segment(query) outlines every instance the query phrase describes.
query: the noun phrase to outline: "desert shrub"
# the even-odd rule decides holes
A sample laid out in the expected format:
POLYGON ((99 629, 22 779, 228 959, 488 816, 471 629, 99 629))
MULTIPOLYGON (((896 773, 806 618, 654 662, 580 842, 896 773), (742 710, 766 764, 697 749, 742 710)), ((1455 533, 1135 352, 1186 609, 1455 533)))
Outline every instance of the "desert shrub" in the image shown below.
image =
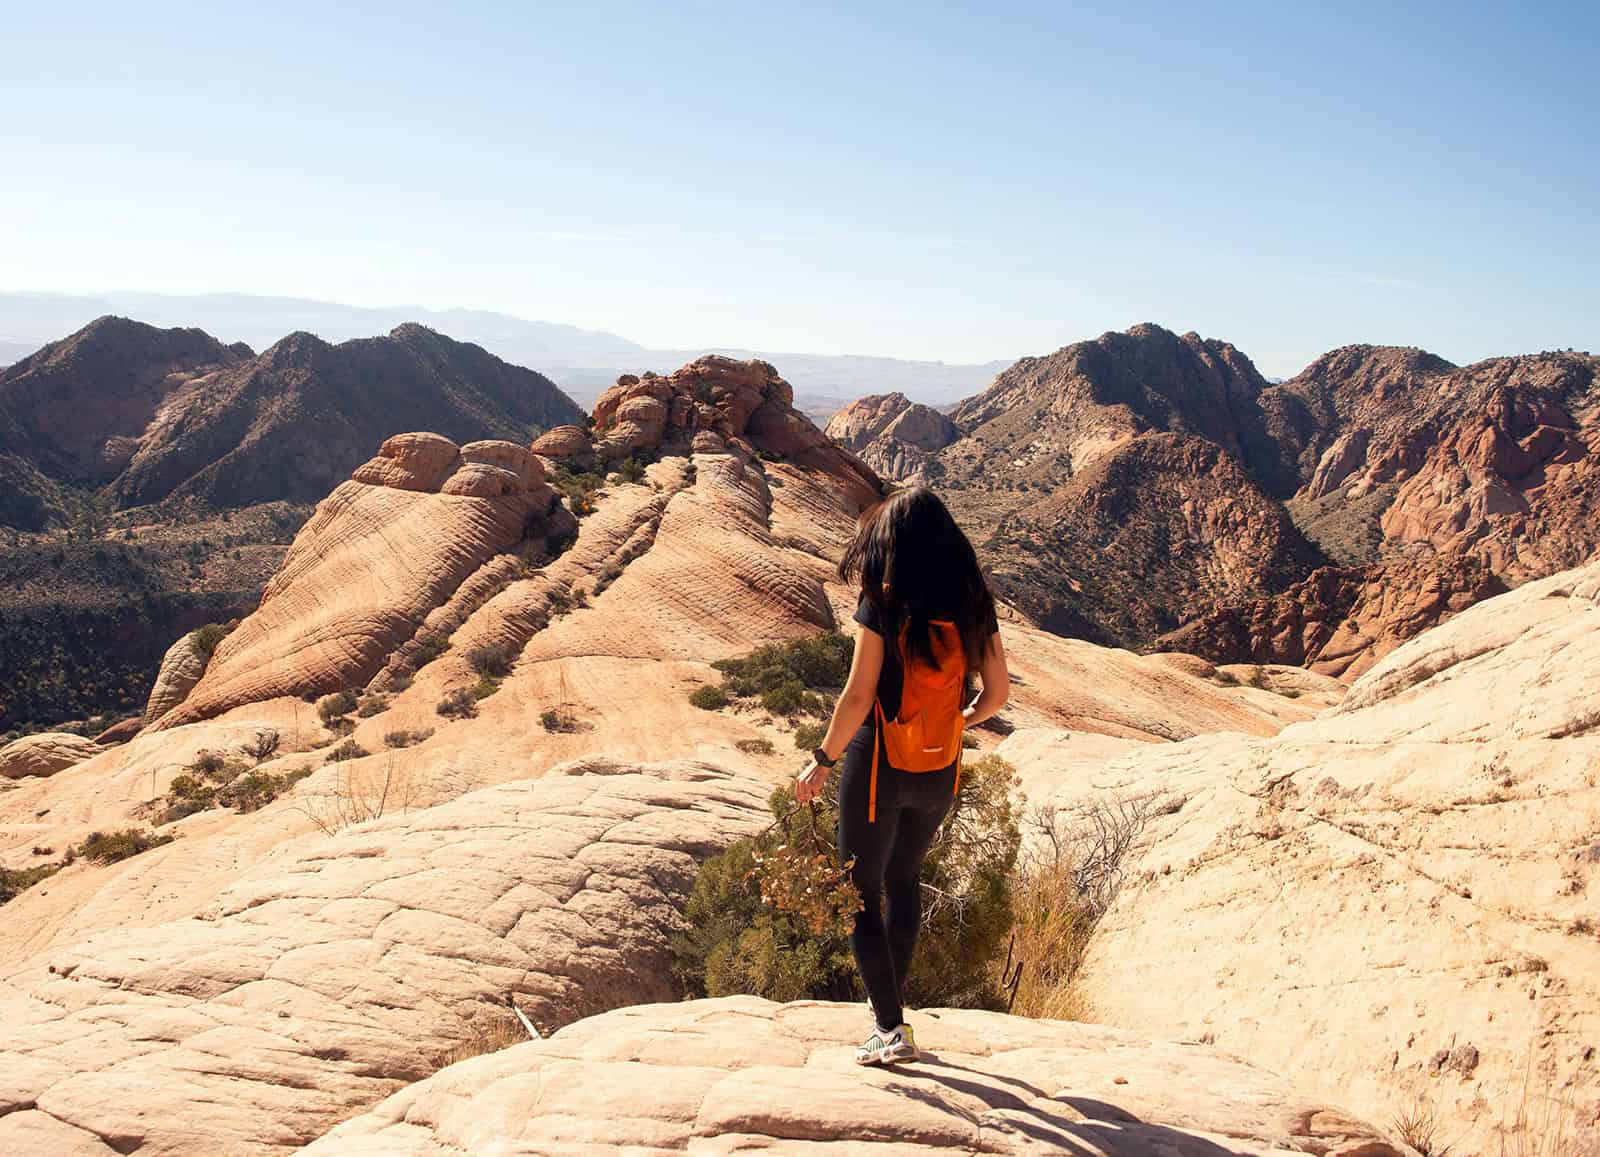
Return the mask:
POLYGON ((476 699, 470 689, 458 688, 447 693, 439 702, 436 707, 437 714, 450 718, 471 718, 477 714, 476 699))
POLYGON ((1031 851, 1024 856, 1015 887, 1015 950, 1018 961, 1014 1010, 1026 1016, 1072 1019, 1078 1011, 1071 987, 1094 928, 1122 886, 1126 857, 1151 817, 1167 806, 1154 796, 1099 799, 1072 809, 1040 808, 1027 816, 1031 851))
POLYGON ((425 634, 417 637, 417 647, 411 657, 410 662, 413 670, 417 670, 436 659, 450 649, 451 644, 447 637, 436 633, 425 634))
POLYGON ((636 454, 632 454, 616 466, 616 472, 622 481, 632 483, 642 482, 646 476, 646 463, 636 454))
POLYGON ((717 710, 727 706, 730 700, 721 687, 715 684, 701 684, 690 693, 689 700, 693 706, 706 710, 717 710))
POLYGON ((763 738, 739 739, 735 744, 736 749, 747 754, 772 755, 776 749, 770 740, 763 738))
POLYGON ((493 1053, 532 1039, 516 1015, 508 1010, 502 1010, 494 1015, 474 1022, 469 1036, 439 1056, 434 1063, 438 1070, 472 1058, 493 1053))
POLYGON ((962 737, 962 747, 965 749, 976 749, 979 745, 977 737, 969 732, 963 732, 962 737))
POLYGON ((94 862, 105 864, 117 862, 173 841, 175 836, 130 828, 109 832, 92 832, 75 850, 77 855, 94 862))
POLYGON ((423 742, 433 734, 433 729, 422 730, 397 730, 386 733, 384 740, 385 746, 391 749, 404 748, 423 742))
POLYGON ((408 810, 418 799, 418 784, 410 767, 399 764, 392 755, 377 766, 377 761, 362 765, 340 766, 333 769, 333 778, 321 790, 297 794, 297 809, 325 834, 331 834, 351 825, 379 818, 386 814, 408 810))
POLYGON ((0 905, 4 904, 35 884, 52 876, 65 865, 58 862, 38 865, 23 869, 12 869, 0 868, 0 905))
POLYGON ((809 752, 814 750, 822 744, 827 732, 827 725, 823 723, 808 722, 798 725, 794 732, 795 748, 809 752))
POLYGON ((797 679, 782 683, 763 693, 760 700, 762 708, 776 715, 790 715, 798 713, 806 701, 807 694, 803 685, 797 679))
MULTIPOLYGON (((837 776, 833 776, 816 804, 799 806, 789 784, 772 796, 773 823, 762 835, 739 841, 703 864, 685 910, 687 928, 672 941, 673 970, 687 995, 757 994, 773 999, 860 999, 847 937, 860 901, 834 851, 838 816, 837 776)), ((1000 1007, 1004 1000, 997 981, 1012 922, 1011 881, 1021 839, 1011 799, 1013 772, 1002 760, 990 757, 976 762, 963 777, 955 806, 931 848, 923 871, 924 920, 918 958, 907 987, 907 1000, 924 1005, 1000 1007)))
POLYGON ((257 770, 245 773, 218 791, 216 797, 218 802, 242 814, 256 811, 277 799, 291 787, 311 774, 311 769, 307 767, 280 773, 270 773, 257 770))
POLYGON ((370 718, 387 710, 389 706, 387 697, 380 694, 365 695, 360 699, 356 714, 360 718, 370 718))
POLYGON ((210 778, 218 777, 226 769, 226 759, 221 753, 208 750, 201 750, 196 753, 195 759, 188 766, 188 770, 193 774, 210 778))
POLYGON ((474 700, 481 701, 497 693, 501 685, 499 681, 488 676, 482 676, 469 690, 474 700))
POLYGON ((348 691, 339 691, 321 698, 317 704, 318 715, 324 724, 330 724, 336 719, 344 717, 357 709, 358 703, 356 696, 348 691))
POLYGON ((622 573, 622 567, 615 563, 607 563, 599 569, 593 583, 593 592, 596 597, 604 592, 622 573))
POLYGON ((238 624, 237 620, 227 623, 209 623, 192 631, 190 635, 190 641, 194 648, 208 662, 222 640, 236 628, 238 624))
POLYGON ((275 755, 279 748, 281 740, 279 732, 271 728, 261 728, 243 747, 244 752, 258 764, 265 761, 275 755))
POLYGON ((547 732, 556 733, 565 733, 579 730, 579 723, 572 715, 565 711, 556 709, 547 709, 541 713, 540 720, 542 725, 547 732))
POLYGON ((346 739, 327 753, 326 762, 338 762, 362 758, 370 754, 353 739, 346 739))
POLYGON ((509 675, 518 653, 518 649, 510 643, 483 644, 470 650, 466 656, 471 667, 481 676, 496 678, 503 678, 509 675))
POLYGON ((573 514, 581 518, 595 510, 597 493, 602 489, 604 480, 600 475, 592 472, 576 472, 564 464, 557 464, 550 482, 566 499, 573 514))
POLYGON ((743 658, 725 659, 713 663, 713 667, 723 673, 725 685, 731 693, 741 696, 762 695, 787 684, 798 683, 804 688, 821 689, 842 689, 847 679, 853 651, 852 639, 842 633, 830 631, 784 643, 764 645, 743 658))
POLYGON ((409 689, 414 683, 414 671, 406 667, 401 667, 389 678, 389 687, 390 691, 397 694, 409 689))

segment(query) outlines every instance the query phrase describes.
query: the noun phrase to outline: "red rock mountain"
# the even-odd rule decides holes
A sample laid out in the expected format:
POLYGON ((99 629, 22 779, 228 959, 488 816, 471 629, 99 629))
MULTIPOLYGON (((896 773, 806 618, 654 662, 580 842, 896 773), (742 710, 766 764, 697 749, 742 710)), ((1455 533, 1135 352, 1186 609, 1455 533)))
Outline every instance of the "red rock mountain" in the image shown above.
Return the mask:
POLYGON ((1565 351, 1494 359, 1459 368, 1417 350, 1352 346, 1325 355, 1262 400, 1284 436, 1285 453, 1293 453, 1303 485, 1288 505, 1298 523, 1340 567, 1313 574, 1303 586, 1199 617, 1161 645, 1198 651, 1218 661, 1289 661, 1348 678, 1360 673, 1394 646, 1489 594, 1580 564, 1600 549, 1600 358, 1565 351))
MULTIPOLYGON (((1227 343, 1142 325, 1015 364, 951 415, 962 436, 921 463, 915 476, 938 485, 980 542, 999 585, 1020 608, 1053 630, 1126 646, 1192 650, 1218 662, 1291 662, 1350 678, 1397 644, 1493 592, 1581 563, 1600 547, 1600 486, 1595 474, 1600 431, 1600 360, 1585 354, 1551 353, 1496 359, 1461 368, 1416 348, 1353 346, 1329 352, 1288 382, 1268 384, 1244 355, 1227 343)), ((835 436, 859 439, 880 407, 875 399, 852 409, 835 436)))
POLYGON ((980 542, 1004 595, 1043 626, 1096 641, 1137 647, 1180 625, 1196 608, 1215 609, 1261 593, 1281 591, 1321 562, 1319 552, 1299 532, 1279 499, 1293 492, 1294 480, 1271 433, 1260 399, 1269 386, 1246 357, 1229 344, 1144 325, 1062 349, 1049 357, 1024 359, 997 377, 986 392, 961 404, 952 416, 964 435, 924 468, 980 542))
POLYGON ((838 444, 854 452, 883 477, 905 481, 918 479, 935 452, 955 441, 960 432, 948 416, 928 406, 910 401, 902 392, 860 398, 834 414, 826 426, 825 433, 838 444))

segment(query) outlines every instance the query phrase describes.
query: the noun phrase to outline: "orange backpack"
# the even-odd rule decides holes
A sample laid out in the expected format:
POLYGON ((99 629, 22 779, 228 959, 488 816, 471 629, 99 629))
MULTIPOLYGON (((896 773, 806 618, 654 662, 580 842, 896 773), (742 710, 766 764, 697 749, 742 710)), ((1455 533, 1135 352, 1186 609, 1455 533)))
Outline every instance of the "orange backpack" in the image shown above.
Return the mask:
POLYGON ((930 633, 936 666, 912 658, 906 642, 907 627, 902 627, 897 643, 903 674, 900 709, 894 719, 887 718, 880 699, 873 702, 880 742, 875 742, 869 792, 869 822, 875 822, 877 778, 880 748, 884 751, 891 766, 905 772, 930 772, 956 764, 956 785, 958 791, 964 722, 962 695, 966 672, 966 658, 956 624, 947 620, 931 620, 930 633))

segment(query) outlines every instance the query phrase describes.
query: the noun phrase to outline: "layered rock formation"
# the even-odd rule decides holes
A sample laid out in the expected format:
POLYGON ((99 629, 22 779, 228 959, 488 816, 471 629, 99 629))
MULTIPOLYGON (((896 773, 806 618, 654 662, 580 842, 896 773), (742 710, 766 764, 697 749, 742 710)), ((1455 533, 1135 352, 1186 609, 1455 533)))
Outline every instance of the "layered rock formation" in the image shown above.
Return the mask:
POLYGON ((1216 1157, 1307 1152, 1332 1157, 1401 1157, 1377 1131, 1337 1110, 1297 1094, 1283 1081, 1205 1047, 1156 1041, 1093 1026, 1015 1018, 968 1010, 920 1010, 919 1042, 929 1055, 918 1063, 865 1071, 853 1065, 850 1043, 865 1022, 860 1008, 810 1002, 778 1006, 751 996, 624 1009, 572 1025, 551 1038, 453 1067, 405 1090, 307 1149, 318 1157, 383 1154, 410 1157, 517 1151, 575 1157, 618 1153, 847 1152, 858 1154, 1076 1153, 1120 1157, 1216 1157))
POLYGON ((190 693, 203 675, 210 656, 199 644, 193 632, 182 636, 171 645, 163 657, 144 712, 143 723, 148 726, 179 705, 190 693))
POLYGON ((601 761, 555 768, 543 778, 481 791, 415 814, 382 818, 331 837, 312 836, 241 879, 194 919, 100 936, 7 970, 0 1001, 0 1151, 18 1155, 115 1153, 268 1154, 295 1150, 354 1112, 436 1069, 440 1057, 506 1015, 506 996, 548 1027, 614 1006, 671 997, 665 947, 700 856, 767 822, 763 786, 705 765, 683 763, 634 767, 601 761))
POLYGON ((387 440, 379 454, 319 505, 264 593, 260 608, 223 641, 190 693, 148 724, 156 730, 210 717, 239 706, 288 695, 317 695, 367 684, 404 643, 415 639, 431 613, 454 596, 475 574, 514 546, 538 554, 551 538, 570 533, 574 521, 545 480, 539 461, 526 446, 505 442, 478 442, 461 448, 434 434, 405 434, 387 440))
POLYGON ((960 432, 948 416, 926 405, 911 402, 904 394, 897 392, 860 398, 834 414, 824 430, 828 437, 856 454, 882 476, 893 480, 910 482, 920 480, 924 469, 934 453, 956 440, 960 432))
POLYGON ((73 733, 40 733, 18 739, 0 748, 0 777, 14 780, 29 777, 46 777, 91 758, 103 750, 95 741, 73 733))
POLYGON ((1138 1031, 1203 1036, 1276 1072, 1302 1074, 1374 1120, 1427 1109, 1441 1121, 1435 1142, 1466 1152, 1551 1150, 1559 1124, 1569 1153, 1588 1152, 1600 1107, 1600 947, 1594 915, 1600 869, 1600 694, 1592 674, 1600 660, 1600 560, 1486 601, 1395 650, 1356 681, 1339 709, 1266 740, 1216 734, 1176 746, 1089 750, 1076 768, 1063 759, 1083 738, 1051 743, 1019 734, 999 749, 1018 762, 1033 796, 1068 808, 1131 799, 1161 800, 1124 868, 1126 884, 1093 938, 1076 990, 1092 1016, 1138 1031), (1520 1112, 1544 1140, 1517 1131, 1520 1112))

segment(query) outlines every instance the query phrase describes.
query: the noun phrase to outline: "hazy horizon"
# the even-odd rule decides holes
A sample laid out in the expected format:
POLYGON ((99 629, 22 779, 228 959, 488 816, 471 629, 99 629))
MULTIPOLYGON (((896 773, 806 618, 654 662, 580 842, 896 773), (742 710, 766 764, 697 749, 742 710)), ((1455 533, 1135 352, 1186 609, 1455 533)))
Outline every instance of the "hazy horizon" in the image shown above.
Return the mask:
POLYGON ((513 12, 473 3, 439 14, 419 5, 281 6, 269 20, 160 2, 137 10, 98 4, 10 13, 0 152, 20 179, 0 183, 0 285, 37 292, 254 293, 381 309, 484 310, 618 335, 651 349, 738 348, 977 364, 1013 360, 1147 320, 1232 341, 1271 376, 1291 375, 1325 350, 1353 342, 1423 346, 1459 363, 1532 350, 1600 346, 1600 229, 1590 202, 1600 169, 1587 48, 1600 28, 1594 9, 1560 3, 1503 12, 1441 4, 1351 5, 1330 13, 1250 4, 1067 10, 1055 5, 766 8, 624 4, 513 12))

